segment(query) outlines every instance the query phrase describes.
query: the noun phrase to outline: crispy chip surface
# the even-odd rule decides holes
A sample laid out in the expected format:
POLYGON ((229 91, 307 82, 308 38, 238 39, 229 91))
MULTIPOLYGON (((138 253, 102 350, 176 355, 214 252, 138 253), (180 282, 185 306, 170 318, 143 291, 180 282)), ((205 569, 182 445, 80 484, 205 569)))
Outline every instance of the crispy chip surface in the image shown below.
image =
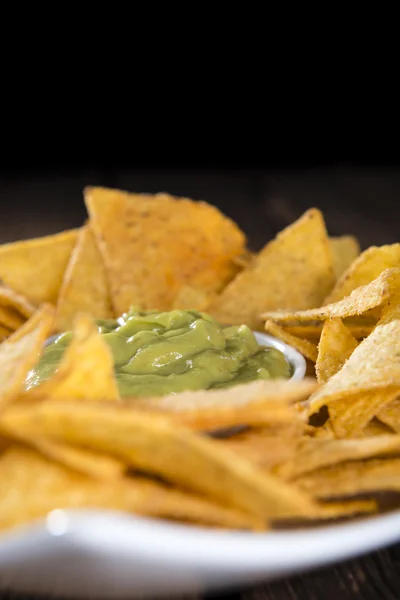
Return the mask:
POLYGON ((34 313, 36 309, 29 301, 25 296, 17 293, 13 290, 3 285, 0 285, 0 306, 12 309, 18 313, 26 319, 30 318, 34 313))
POLYGON ((343 235, 345 236, 330 237, 329 242, 333 258, 334 271, 337 280, 344 273, 357 257, 360 253, 360 246, 357 238, 351 235, 343 235))
POLYGON ((183 198, 178 199, 166 194, 159 194, 154 196, 134 194, 103 188, 85 188, 85 201, 99 246, 104 258, 110 284, 114 308, 117 314, 127 311, 132 304, 145 309, 169 310, 172 306, 175 298, 182 287, 188 285, 208 293, 219 292, 232 278, 239 268, 232 260, 244 254, 246 240, 244 235, 237 226, 214 207, 203 202, 196 202, 183 198))
POLYGON ((24 318, 18 313, 14 310, 8 307, 4 307, 0 305, 0 324, 14 331, 18 329, 25 321, 26 319, 24 318))
MULTIPOLYGON (((306 322, 298 324, 295 324, 279 323, 285 331, 297 337, 315 342, 319 341, 321 335, 324 322, 320 321, 321 322, 306 322)), ((353 337, 357 340, 363 339, 369 335, 376 325, 376 321, 362 317, 351 317, 346 319, 342 319, 342 321, 353 337)))
POLYGON ((320 305, 323 299, 332 287, 334 282, 333 263, 323 217, 318 209, 310 209, 300 219, 277 235, 275 239, 268 243, 243 271, 237 275, 208 309, 211 314, 222 322, 230 324, 240 324, 245 323, 254 329, 263 329, 259 314, 268 310, 287 309, 298 310, 312 308, 320 305))
POLYGON ((34 304, 38 305, 44 302, 55 304, 69 258, 77 239, 78 230, 71 230, 54 235, 28 240, 0 245, 0 278, 6 285, 17 293, 26 296, 28 300, 34 304))
POLYGON ((340 370, 357 346, 357 341, 351 334, 349 330, 340 319, 325 320, 318 348, 318 355, 316 363, 316 373, 318 382, 323 384, 327 382, 334 374, 340 370))
POLYGON ((293 335, 272 321, 268 320, 265 324, 265 330, 269 333, 277 338, 293 347, 297 350, 307 358, 313 362, 316 362, 317 358, 317 346, 313 343, 305 339, 302 339, 293 335))
POLYGON ((396 398, 380 410, 377 415, 378 419, 398 433, 400 433, 400 399, 396 398))

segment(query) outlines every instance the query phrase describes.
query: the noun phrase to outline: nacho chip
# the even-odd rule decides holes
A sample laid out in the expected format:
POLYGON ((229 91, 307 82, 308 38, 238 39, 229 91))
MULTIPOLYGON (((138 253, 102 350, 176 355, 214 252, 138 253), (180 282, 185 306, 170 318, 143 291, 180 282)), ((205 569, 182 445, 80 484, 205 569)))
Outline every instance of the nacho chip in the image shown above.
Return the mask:
POLYGON ((35 437, 44 437, 77 445, 113 455, 137 469, 158 475, 171 482, 262 519, 308 514, 315 508, 308 496, 298 493, 296 486, 288 485, 258 468, 246 459, 231 452, 217 441, 197 434, 163 416, 146 414, 129 406, 86 403, 59 403, 45 402, 32 407, 21 406, 8 410, 1 420, 2 426, 35 437))
POLYGON ((0 407, 2 408, 18 395, 22 388, 28 372, 38 360, 44 342, 51 330, 54 316, 54 311, 50 305, 43 305, 23 326, 0 345, 0 407))
MULTIPOLYGON (((294 324, 280 323, 283 329, 294 336, 314 342, 318 342, 321 336, 324 321, 317 323, 310 323, 294 324)), ((376 321, 362 317, 350 317, 352 318, 343 319, 343 323, 353 337, 357 340, 363 339, 369 335, 376 325, 376 321)))
POLYGON ((202 290, 199 290, 191 286, 184 285, 178 292, 174 300, 172 308, 180 310, 185 309, 194 309, 202 311, 205 311, 210 303, 215 297, 215 293, 208 293, 202 290))
POLYGON ((0 324, 0 342, 1 342, 6 339, 12 334, 12 330, 0 324))
POLYGON ((25 297, 17 293, 3 285, 0 285, 0 306, 14 310, 26 319, 30 318, 34 313, 36 309, 25 297))
POLYGON ((333 263, 322 213, 316 209, 310 209, 297 221, 278 234, 276 238, 267 244, 255 258, 224 290, 207 311, 223 323, 232 324, 246 324, 254 329, 263 329, 259 314, 266 310, 289 309, 305 309, 320 306, 323 299, 334 284, 333 263))
POLYGON ((78 230, 70 230, 59 234, 28 240, 6 244, 0 246, 0 278, 4 284, 16 292, 25 296, 34 304, 38 305, 44 302, 55 304, 70 254, 76 242, 78 230))
POLYGON ((280 324, 287 323, 285 324, 318 320, 325 320, 329 318, 344 318, 363 314, 373 308, 382 306, 399 283, 400 277, 400 269, 386 269, 375 280, 368 284, 355 289, 350 295, 335 303, 330 304, 314 309, 294 312, 284 311, 266 312, 260 316, 266 320, 272 320, 280 324))
POLYGON ((46 459, 36 452, 23 447, 12 446, 0 458, 0 529, 10 528, 45 516, 54 509, 79 508, 91 508, 119 510, 149 516, 182 520, 210 525, 240 529, 262 528, 263 523, 238 511, 229 509, 198 497, 141 477, 124 478, 110 483, 106 481, 97 481, 74 472, 53 461, 46 459))
POLYGON ((318 382, 322 384, 329 380, 335 373, 339 371, 358 345, 357 341, 351 334, 347 328, 340 319, 332 319, 324 322, 320 341, 318 347, 318 355, 315 369, 318 382))
POLYGON ((380 421, 375 417, 363 430, 358 437, 370 437, 374 436, 392 434, 396 432, 392 428, 380 421))
POLYGON ((288 344, 297 350, 303 355, 310 360, 315 363, 317 359, 317 346, 311 342, 307 340, 299 338, 289 333, 278 325, 272 321, 266 321, 265 326, 265 330, 272 335, 284 342, 288 344))
POLYGON ((111 350, 102 337, 92 319, 85 315, 78 315, 73 326, 73 337, 71 342, 64 352, 57 370, 54 375, 39 385, 32 388, 28 380, 26 396, 34 398, 50 398, 54 400, 103 400, 107 402, 119 400, 119 393, 114 373, 114 362, 111 350))
POLYGON ((333 263, 336 279, 339 279, 342 274, 347 270, 360 253, 360 246, 358 241, 353 235, 343 235, 345 236, 331 237, 328 239, 333 257, 333 263))
POLYGON ((391 268, 400 268, 400 243, 378 247, 371 247, 366 250, 353 262, 348 270, 344 273, 331 292, 325 299, 324 304, 328 304, 337 302, 350 295, 352 291, 361 286, 365 286, 373 281, 385 270, 391 268))
POLYGON ((8 307, 4 307, 0 305, 0 323, 4 326, 14 331, 18 329, 25 321, 26 319, 22 317, 19 313, 8 307))
POLYGON ((85 225, 80 231, 75 248, 72 252, 64 276, 57 305, 55 327, 57 331, 65 331, 71 329, 75 315, 80 312, 97 319, 107 319, 113 317, 105 269, 94 235, 89 225, 85 225))
POLYGON ((349 462, 322 469, 295 479, 297 485, 314 497, 322 499, 357 495, 362 494, 373 494, 379 492, 400 492, 400 458, 388 458, 349 462))
POLYGON ((398 433, 400 433, 400 399, 396 398, 388 404, 377 413, 377 418, 382 422, 391 428, 398 433))
POLYGON ((187 285, 207 293, 218 292, 234 277, 239 268, 232 260, 243 254, 246 240, 244 235, 233 221, 221 214, 218 209, 203 202, 196 202, 183 198, 179 199, 166 194, 150 195, 131 194, 117 190, 102 188, 85 188, 85 201, 108 274, 114 307, 117 314, 127 311, 133 305, 146 309, 167 310, 171 308, 180 289, 187 285))
POLYGON ((165 413, 176 421, 192 429, 202 431, 212 431, 222 428, 233 427, 239 425, 263 425, 295 422, 302 417, 299 412, 290 405, 305 399, 316 389, 317 383, 311 379, 305 379, 300 381, 257 381, 222 390, 191 391, 154 398, 123 400, 136 408, 151 412, 165 413))

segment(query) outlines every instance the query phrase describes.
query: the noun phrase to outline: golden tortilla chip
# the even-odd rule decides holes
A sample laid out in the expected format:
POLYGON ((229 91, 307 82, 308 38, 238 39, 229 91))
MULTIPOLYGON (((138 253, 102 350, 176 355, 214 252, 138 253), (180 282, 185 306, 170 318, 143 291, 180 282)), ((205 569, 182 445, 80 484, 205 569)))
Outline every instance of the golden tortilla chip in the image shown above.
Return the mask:
POLYGON ((123 400, 136 408, 151 412, 169 415, 175 421, 195 430, 204 431, 213 431, 220 428, 233 427, 239 425, 262 425, 286 423, 298 420, 301 416, 299 412, 290 405, 305 399, 317 388, 317 381, 310 379, 305 379, 300 381, 277 380, 271 381, 257 381, 227 389, 198 391, 191 391, 154 398, 123 400))
POLYGON ((113 317, 105 268, 93 232, 88 224, 80 230, 76 245, 70 257, 64 276, 57 305, 55 327, 57 331, 66 331, 72 328, 75 315, 80 312, 97 319, 108 319, 113 317))
POLYGON ((93 508, 119 510, 148 516, 183 520, 210 525, 240 529, 261 529, 265 524, 238 511, 223 507, 206 500, 147 479, 143 477, 127 477, 111 482, 95 480, 74 472, 24 447, 12 446, 0 457, 0 530, 23 524, 44 516, 54 509, 81 508, 93 508))
POLYGON ((29 320, 5 341, 0 346, 0 407, 2 408, 18 395, 22 388, 27 375, 38 359, 44 343, 50 332, 53 324, 54 312, 50 305, 43 305, 29 320))
POLYGON ((315 363, 317 359, 317 346, 311 342, 307 340, 299 338, 289 333, 278 325, 272 321, 266 321, 265 326, 265 330, 272 335, 284 342, 288 344, 297 350, 303 355, 310 360, 315 363))
POLYGON ((34 304, 38 305, 44 302, 55 304, 69 258, 76 241, 78 230, 70 230, 59 234, 28 240, 6 244, 0 246, 0 279, 10 288, 16 292, 25 296, 34 304))
POLYGON ((243 511, 255 517, 268 520, 277 517, 308 515, 315 507, 307 496, 299 493, 295 486, 289 485, 268 474, 244 458, 231 452, 217 441, 200 435, 185 428, 164 416, 146 414, 129 406, 86 403, 58 403, 46 402, 37 404, 33 407, 21 406, 8 410, 1 418, 2 427, 35 437, 44 437, 78 445, 102 452, 109 453, 141 471, 158 475, 173 483, 243 511))
POLYGON ((233 221, 221 214, 218 209, 206 203, 160 194, 153 196, 127 193, 117 190, 102 188, 85 188, 85 201, 108 274, 114 308, 117 314, 127 311, 132 304, 144 309, 167 310, 171 308, 180 289, 187 285, 207 293, 218 292, 233 278, 239 267, 232 260, 243 254, 246 240, 244 235, 233 221))
MULTIPOLYGON (((321 520, 324 519, 334 519, 353 516, 363 514, 368 514, 377 512, 378 508, 377 502, 371 498, 366 500, 350 500, 339 502, 330 502, 320 503, 318 506, 318 511, 314 518, 321 520)), ((312 514, 309 518, 313 518, 312 514)))
POLYGON ((400 492, 400 458, 386 459, 374 459, 363 461, 354 461, 328 467, 300 477, 296 479, 296 484, 316 498, 331 498, 375 493, 384 491, 389 492, 400 492))
POLYGON ((325 299, 324 304, 328 304, 337 302, 350 295, 352 291, 361 286, 365 286, 373 281, 385 270, 391 268, 400 268, 400 243, 378 247, 371 247, 366 250, 353 262, 348 270, 344 273, 331 292, 325 299))
POLYGON ((335 373, 339 371, 358 345, 357 341, 340 319, 325 320, 318 348, 318 355, 315 368, 318 382, 322 384, 327 382, 335 373))
POLYGON ((377 418, 382 422, 393 429, 395 432, 400 433, 400 399, 396 398, 383 408, 377 413, 377 418))
POLYGON ((26 319, 22 317, 19 313, 8 307, 4 307, 0 305, 0 324, 14 331, 18 329, 25 321, 26 319))
POLYGON ((36 309, 25 297, 4 286, 5 285, 0 285, 0 306, 14 310, 26 319, 30 318, 34 313, 36 309))
POLYGON ((74 323, 72 341, 65 351, 55 374, 38 386, 27 388, 26 397, 57 400, 95 400, 114 401, 119 399, 119 393, 114 373, 114 362, 111 350, 98 331, 97 327, 90 317, 83 315, 78 315, 74 323))
POLYGON ((333 263, 322 213, 316 209, 310 209, 299 220, 285 229, 273 240, 267 244, 255 258, 223 291, 213 304, 207 310, 220 322, 230 324, 246 324, 254 329, 262 329, 260 315, 263 311, 282 309, 300 310, 319 306, 334 284, 333 263))
POLYGON ((180 310, 185 309, 194 309, 202 311, 206 311, 208 305, 215 297, 215 293, 208 293, 202 290, 196 289, 190 286, 183 286, 178 292, 174 300, 172 308, 180 310))
POLYGON ((1 342, 6 339, 12 334, 12 330, 0 324, 0 342, 1 342))
MULTIPOLYGON (((321 336, 324 321, 317 323, 307 323, 293 325, 291 324, 281 323, 282 328, 290 334, 300 338, 315 342, 318 342, 321 336)), ((343 319, 343 323, 353 337, 357 340, 363 339, 369 335, 376 325, 376 321, 362 317, 351 318, 343 319)))
POLYGON ((386 435, 395 433, 393 429, 387 425, 380 421, 375 417, 363 430, 358 437, 369 437, 381 435, 386 435))
POLYGON ((314 309, 294 312, 285 311, 267 312, 261 315, 263 319, 275 321, 280 324, 286 323, 286 324, 306 321, 323 320, 336 317, 342 318, 361 315, 373 308, 382 306, 399 283, 400 279, 400 269, 387 269, 372 282, 356 289, 348 296, 337 302, 314 309))
POLYGON ((339 279, 342 274, 347 270, 360 253, 360 246, 357 238, 351 235, 343 235, 345 236, 331 237, 329 238, 329 242, 333 257, 333 263, 336 279, 339 279))

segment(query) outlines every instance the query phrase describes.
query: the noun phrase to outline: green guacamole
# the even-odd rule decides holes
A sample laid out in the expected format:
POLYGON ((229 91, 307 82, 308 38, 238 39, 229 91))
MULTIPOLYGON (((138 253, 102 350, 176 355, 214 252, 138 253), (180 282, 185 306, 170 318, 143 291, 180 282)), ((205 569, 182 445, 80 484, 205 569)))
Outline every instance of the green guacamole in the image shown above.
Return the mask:
MULTIPOLYGON (((193 310, 174 310, 170 312, 144 311, 131 310, 116 320, 97 320, 99 331, 110 348, 114 357, 115 373, 121 397, 138 397, 163 395, 183 391, 226 387, 255 380, 278 378, 291 378, 291 368, 284 355, 278 350, 260 346, 251 330, 245 325, 223 327, 207 314, 193 310)), ((26 381, 27 389, 38 385, 56 372, 61 358, 72 338, 72 332, 64 332, 46 347, 38 364, 30 373, 26 381)))

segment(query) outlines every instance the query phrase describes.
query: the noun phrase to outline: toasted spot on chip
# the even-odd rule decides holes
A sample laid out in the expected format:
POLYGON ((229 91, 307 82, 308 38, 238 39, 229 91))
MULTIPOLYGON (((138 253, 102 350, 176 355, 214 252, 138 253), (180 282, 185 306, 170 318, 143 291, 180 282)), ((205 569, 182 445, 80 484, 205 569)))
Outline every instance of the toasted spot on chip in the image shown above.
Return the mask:
POLYGON ((316 365, 316 372, 318 383, 326 383, 334 374, 340 370, 357 346, 357 341, 340 319, 332 319, 324 322, 321 336, 318 347, 318 355, 316 365))
POLYGON ((0 279, 10 288, 19 294, 26 296, 31 303, 38 305, 46 301, 55 305, 68 260, 76 241, 78 230, 71 230, 57 234, 29 240, 0 245, 0 279))
POLYGON ((0 306, 12 309, 18 313, 26 319, 30 318, 34 313, 36 309, 34 305, 24 296, 15 292, 15 291, 3 285, 0 285, 0 306))
POLYGON ((239 268, 232 260, 244 254, 246 240, 244 235, 235 223, 216 208, 204 202, 196 202, 163 194, 153 196, 127 193, 119 190, 95 187, 85 189, 85 201, 108 274, 114 308, 117 314, 127 311, 132 304, 145 309, 167 310, 171 308, 180 289, 187 285, 207 293, 218 292, 233 278, 239 268))
POLYGON ((234 324, 246 324, 254 329, 262 329, 260 314, 266 310, 289 309, 305 309, 319 306, 334 284, 333 264, 323 217, 318 209, 310 209, 297 221, 278 234, 276 238, 267 244, 243 271, 237 275, 208 309, 211 314, 223 323, 234 324))
POLYGON ((329 242, 333 257, 333 262, 336 279, 339 279, 342 274, 347 270, 360 253, 360 246, 356 237, 351 235, 342 235, 344 236, 330 237, 329 242))
POLYGON ((64 276, 57 305, 55 328, 59 331, 64 331, 72 328, 74 318, 77 313, 84 313, 96 319, 107 319, 113 317, 106 273, 102 258, 98 249, 95 237, 90 226, 86 225, 80 232, 74 249, 71 254, 64 276))
POLYGON ((317 346, 313 343, 309 341, 295 336, 288 332, 272 321, 266 321, 265 326, 265 330, 272 335, 276 337, 282 341, 288 344, 297 350, 307 358, 313 362, 316 362, 317 358, 317 346))
POLYGON ((380 410, 377 414, 378 419, 398 433, 400 433, 400 398, 396 398, 380 410))
POLYGON ((27 375, 30 370, 38 360, 44 342, 51 330, 54 316, 54 311, 50 305, 43 305, 32 317, 13 334, 0 345, 0 407, 2 408, 16 397, 22 389, 27 375))

